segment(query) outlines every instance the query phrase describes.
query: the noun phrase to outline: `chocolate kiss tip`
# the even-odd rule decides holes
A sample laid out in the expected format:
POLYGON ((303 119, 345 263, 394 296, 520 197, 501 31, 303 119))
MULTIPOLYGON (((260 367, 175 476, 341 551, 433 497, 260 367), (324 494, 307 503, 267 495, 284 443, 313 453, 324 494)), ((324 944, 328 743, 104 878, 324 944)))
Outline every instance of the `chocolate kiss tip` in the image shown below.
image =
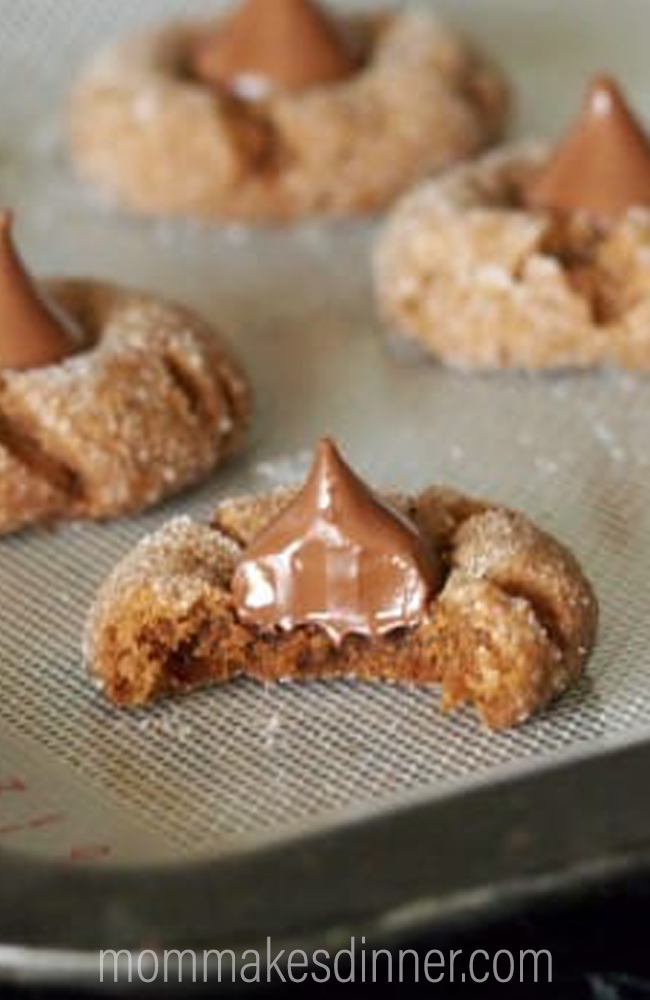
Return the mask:
POLYGON ((318 442, 316 446, 315 453, 316 460, 320 462, 330 462, 335 461, 343 464, 342 456, 333 438, 328 436, 323 436, 318 442))
POLYGON ((617 99, 624 103, 622 92, 616 80, 610 74, 602 72, 593 77, 588 85, 587 94, 588 99, 595 97, 602 93, 608 97, 617 99))
POLYGON ((328 492, 333 483, 344 484, 348 485, 352 483, 352 491, 367 490, 366 486, 358 478, 346 462, 333 438, 326 436, 318 441, 314 452, 314 456, 306 487, 311 483, 319 487, 321 492, 328 492))
POLYGON ((304 486, 269 526, 254 540, 240 560, 231 583, 234 603, 242 621, 264 630, 290 630, 303 625, 318 625, 337 643, 352 633, 375 638, 400 628, 417 626, 439 585, 439 565, 437 555, 430 549, 413 522, 381 501, 345 462, 332 438, 323 438, 316 446, 314 460, 304 486))
POLYGON ((546 165, 525 192, 525 200, 531 207, 567 214, 582 212, 602 221, 615 220, 635 206, 650 206, 650 140, 629 107, 619 86, 611 76, 600 73, 589 85, 578 120, 557 147, 546 165))
POLYGON ((72 353, 78 334, 76 325, 73 320, 48 303, 30 277, 14 245, 12 236, 13 212, 3 208, 0 212, 0 369, 22 370, 41 367, 60 361, 72 353))
POLYGON ((321 83, 333 82, 351 75, 357 67, 357 61, 346 38, 325 10, 313 0, 244 0, 217 29, 198 39, 190 59, 195 75, 209 86, 230 87, 245 96, 244 84, 247 79, 255 78, 267 87, 279 86, 288 90, 299 91, 321 83))
POLYGON ((608 74, 602 73, 593 78, 588 87, 585 96, 583 114, 595 118, 608 117, 612 115, 619 115, 635 121, 620 87, 614 78, 608 74))

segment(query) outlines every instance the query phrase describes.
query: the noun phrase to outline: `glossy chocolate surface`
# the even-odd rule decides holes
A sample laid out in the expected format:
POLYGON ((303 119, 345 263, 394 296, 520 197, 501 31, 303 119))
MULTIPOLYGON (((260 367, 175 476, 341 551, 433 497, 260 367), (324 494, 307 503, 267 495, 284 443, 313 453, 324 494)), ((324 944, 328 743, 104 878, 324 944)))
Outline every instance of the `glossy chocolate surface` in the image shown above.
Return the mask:
POLYGON ((233 582, 234 603, 242 620, 264 629, 290 630, 301 625, 315 624, 323 628, 335 641, 342 641, 349 633, 375 637, 397 629, 417 626, 436 590, 439 576, 438 562, 413 523, 379 499, 356 475, 344 461, 333 442, 327 439, 320 443, 307 481, 296 497, 252 544, 238 565, 233 582))
POLYGON ((578 120, 556 149, 550 160, 528 189, 525 199, 531 207, 566 213, 584 212, 602 220, 617 219, 633 206, 650 205, 650 140, 628 106, 618 85, 610 77, 600 76, 593 81, 588 91, 578 120))
POLYGON ((73 352, 78 335, 76 324, 52 303, 48 302, 28 273, 14 245, 12 233, 13 220, 11 212, 4 211, 0 213, 0 369, 31 369, 53 364, 63 359, 73 352))
POLYGON ((301 91, 316 85, 336 82, 351 75, 358 66, 351 46, 338 25, 322 8, 311 0, 245 0, 223 23, 198 41, 191 56, 191 70, 196 77, 211 86, 231 89, 243 97, 265 96, 271 90, 301 91))

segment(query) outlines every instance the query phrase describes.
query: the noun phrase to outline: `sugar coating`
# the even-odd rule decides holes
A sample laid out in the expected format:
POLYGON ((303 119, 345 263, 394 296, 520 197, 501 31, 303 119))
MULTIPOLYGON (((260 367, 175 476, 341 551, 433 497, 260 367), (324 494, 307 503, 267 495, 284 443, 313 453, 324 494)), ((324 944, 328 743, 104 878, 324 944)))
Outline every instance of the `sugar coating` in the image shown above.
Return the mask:
POLYGON ((444 555, 446 570, 444 585, 419 626, 374 640, 352 635, 338 646, 321 630, 312 626, 285 632, 262 633, 239 622, 229 589, 234 569, 245 546, 296 494, 292 489, 222 503, 210 525, 179 517, 140 543, 116 568, 102 587, 89 614, 85 636, 85 655, 92 675, 100 678, 106 696, 121 706, 145 705, 162 695, 175 694, 242 675, 265 681, 320 679, 338 677, 416 684, 441 683, 445 709, 467 702, 475 704, 487 725, 497 728, 518 724, 567 689, 581 674, 596 637, 597 601, 574 556, 518 513, 473 500, 447 489, 433 488, 413 499, 392 496, 391 501, 415 520, 423 533, 444 555))
POLYGON ((601 366, 640 369, 650 368, 650 210, 634 207, 622 219, 598 233, 584 218, 561 224, 548 213, 530 211, 516 203, 524 186, 542 166, 550 153, 540 144, 517 144, 486 155, 416 189, 398 203, 378 241, 375 256, 375 284, 379 308, 391 329, 416 342, 447 364, 462 368, 503 368, 548 369, 601 366))
POLYGON ((60 280, 49 282, 44 290, 77 320, 87 339, 78 352, 57 365, 23 372, 6 371, 0 379, 0 533, 9 532, 35 522, 75 518, 105 518, 140 509, 200 478, 239 444, 248 419, 249 393, 245 378, 217 335, 187 310, 151 296, 92 281, 60 280))
POLYGON ((365 67, 349 79, 299 93, 275 93, 264 101, 250 103, 207 88, 183 73, 194 40, 207 29, 205 22, 177 23, 110 48, 96 58, 76 86, 71 100, 70 129, 73 157, 82 176, 115 194, 119 201, 138 212, 250 221, 286 221, 310 214, 343 215, 375 211, 427 174, 482 149, 501 134, 508 106, 507 89, 498 70, 429 12, 413 10, 351 19, 350 30, 364 38, 370 54, 365 67))

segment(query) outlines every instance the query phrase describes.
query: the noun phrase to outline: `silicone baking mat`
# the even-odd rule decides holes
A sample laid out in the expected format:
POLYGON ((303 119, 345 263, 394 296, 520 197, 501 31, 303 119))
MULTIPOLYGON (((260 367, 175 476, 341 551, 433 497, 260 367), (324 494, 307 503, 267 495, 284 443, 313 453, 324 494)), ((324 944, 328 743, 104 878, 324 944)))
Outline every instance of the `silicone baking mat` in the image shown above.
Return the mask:
MULTIPOLYGON (((462 376, 394 354, 372 309, 369 255, 376 223, 308 224, 286 232, 251 233, 241 228, 133 220, 75 182, 67 161, 61 110, 78 64, 108 39, 169 15, 205 10, 207 3, 153 0, 122 4, 93 0, 0 0, 0 200, 16 207, 22 251, 40 273, 93 274, 163 292, 195 307, 230 334, 252 375, 257 395, 256 422, 248 451, 202 487, 146 515, 108 525, 79 525, 3 539, 0 554, 0 848, 80 861, 127 864, 214 856, 277 837, 397 805, 407 796, 461 790, 478 775, 493 781, 514 761, 541 768, 566 749, 598 747, 609 737, 650 732, 650 618, 647 605, 650 558, 650 382, 644 377, 608 373, 554 377, 462 376), (245 681, 131 714, 108 706, 87 678, 80 656, 80 630, 95 588, 117 559, 140 538, 180 511, 206 517, 218 497, 296 480, 304 473, 313 442, 324 432, 335 435, 357 467, 378 485, 412 490, 440 481, 520 507, 574 548, 596 585, 603 606, 600 644, 583 683, 545 715, 510 733, 487 733, 469 710, 442 717, 437 692, 348 683, 263 687, 245 681)), ((519 90, 516 132, 554 132, 574 113, 586 74, 605 68, 619 74, 641 109, 650 110, 647 46, 650 10, 641 0, 612 4, 602 0, 452 0, 440 5, 503 61, 519 90)))

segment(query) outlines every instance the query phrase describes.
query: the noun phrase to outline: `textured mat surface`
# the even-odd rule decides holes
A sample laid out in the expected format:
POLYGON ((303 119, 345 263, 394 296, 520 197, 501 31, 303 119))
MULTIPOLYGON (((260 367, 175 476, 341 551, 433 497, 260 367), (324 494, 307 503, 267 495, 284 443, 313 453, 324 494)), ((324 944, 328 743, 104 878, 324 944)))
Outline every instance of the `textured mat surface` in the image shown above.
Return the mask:
MULTIPOLYGON (((250 234, 238 228, 212 230, 180 224, 144 223, 121 216, 74 180, 67 162, 60 112, 75 69, 97 46, 147 20, 206 7, 204 1, 142 0, 137 4, 109 4, 101 0, 0 0, 0 193, 18 211, 20 243, 33 266, 43 273, 94 274, 165 292, 203 312, 233 337, 258 389, 257 423, 248 453, 198 490, 141 518, 103 526, 76 526, 4 540, 0 569, 0 847, 59 857, 112 859, 124 863, 215 855, 274 836, 397 805, 406 794, 432 795, 465 788, 469 780, 493 780, 516 762, 541 768, 556 754, 650 731, 650 617, 647 612, 650 554, 650 381, 609 374, 538 378, 464 377, 393 355, 374 316, 367 261, 374 225, 305 226, 286 233, 250 234), (206 517, 217 497, 300 478, 314 440, 324 432, 336 435, 355 464, 379 486, 413 489, 441 481, 520 507, 574 548, 599 590, 603 613, 600 645, 584 683, 550 712, 513 733, 487 734, 469 712, 442 718, 436 693, 342 683, 268 689, 243 682, 133 715, 109 708, 86 678, 78 649, 81 624, 97 584, 117 559, 143 535, 179 511, 206 517)), ((642 3, 626 0, 614 25, 602 0, 569 4, 553 0, 466 0, 445 5, 510 67, 521 90, 517 128, 557 129, 578 102, 585 72, 604 67, 621 72, 639 106, 650 111, 646 43, 650 12, 642 3)))

